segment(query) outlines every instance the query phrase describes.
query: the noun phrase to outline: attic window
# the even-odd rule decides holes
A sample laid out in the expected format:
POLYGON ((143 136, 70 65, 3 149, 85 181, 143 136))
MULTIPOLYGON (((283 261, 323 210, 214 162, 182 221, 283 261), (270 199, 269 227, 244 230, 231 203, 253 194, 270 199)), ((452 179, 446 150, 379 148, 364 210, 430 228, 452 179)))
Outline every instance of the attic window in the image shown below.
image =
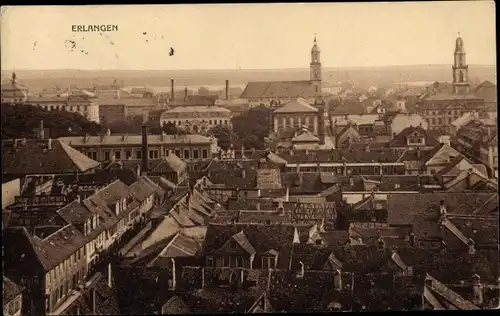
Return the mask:
POLYGON ((315 242, 316 245, 322 245, 323 244, 323 240, 321 239, 316 239, 315 242))

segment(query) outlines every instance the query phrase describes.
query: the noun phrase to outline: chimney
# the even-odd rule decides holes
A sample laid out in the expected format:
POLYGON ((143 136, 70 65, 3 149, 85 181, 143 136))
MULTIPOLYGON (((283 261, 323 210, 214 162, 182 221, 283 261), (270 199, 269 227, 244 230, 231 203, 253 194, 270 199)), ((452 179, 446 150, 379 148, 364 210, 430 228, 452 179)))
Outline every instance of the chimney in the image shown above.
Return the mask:
POLYGON ((176 288, 176 266, 174 258, 171 258, 172 266, 172 286, 171 290, 175 290, 176 288))
POLYGON ((244 159, 245 155, 244 154, 244 147, 242 144, 241 149, 241 159, 244 159))
POLYGON ((420 160, 421 156, 420 147, 417 147, 416 151, 417 159, 420 160))
POLYGON ((301 261, 299 261, 300 266, 300 270, 297 274, 297 278, 303 278, 304 276, 304 263, 301 261))
POLYGON ((174 79, 171 79, 171 96, 170 100, 173 101, 174 101, 175 97, 174 84, 174 79))
POLYGON ((319 142, 320 145, 324 145, 325 143, 325 133, 326 135, 325 126, 325 119, 324 114, 325 112, 324 105, 319 106, 318 117, 319 128, 318 132, 320 141, 319 142))
POLYGON ((81 200, 80 195, 77 195, 76 197, 76 201, 77 203, 81 203, 81 200))
POLYGON ((107 129, 106 132, 106 136, 111 136, 111 133, 110 129, 107 129))
POLYGON ((43 120, 41 120, 40 123, 40 131, 39 136, 41 140, 43 140, 45 136, 44 133, 44 127, 43 120))
POLYGON ((284 215, 284 209, 283 202, 284 201, 280 200, 278 202, 278 214, 280 215, 284 215))
POLYGON ((354 187, 354 179, 351 175, 349 178, 349 184, 351 188, 354 187))
POLYGON ((50 137, 48 140, 48 148, 47 146, 48 150, 50 150, 52 149, 52 140, 50 137))
POLYGON ((189 88, 185 87, 184 94, 184 101, 187 101, 188 93, 188 89, 189 88))
POLYGON ((203 266, 201 269, 201 275, 202 277, 201 284, 202 282, 201 287, 202 290, 205 286, 205 271, 203 266))
POLYGON ((96 315, 96 292, 95 288, 92 288, 91 292, 92 308, 92 314, 96 315))
POLYGON ((241 171, 242 177, 244 180, 246 177, 246 171, 243 167, 241 171))
POLYGON ((261 196, 261 192, 260 187, 257 191, 257 195, 259 199, 261 196))
POLYGON ((108 284, 109 288, 113 289, 112 282, 112 267, 110 262, 108 265, 108 284))
POLYGON ((412 232, 411 231, 409 235, 410 245, 413 247, 417 246, 416 245, 416 237, 414 233, 412 232))
POLYGON ((440 209, 439 211, 441 216, 446 214, 447 212, 446 206, 445 205, 444 200, 441 200, 440 203, 440 209))
POLYGON ((225 99, 228 100, 229 100, 229 80, 226 80, 225 85, 225 99))
POLYGON ((441 252, 445 252, 447 248, 447 244, 443 241, 441 241, 441 246, 440 244, 441 252))
POLYGON ((475 243, 470 237, 468 240, 468 252, 470 255, 474 255, 476 251, 475 248, 475 243))
POLYGON ((137 164, 135 169, 136 171, 137 178, 138 177, 141 175, 140 172, 141 168, 140 170, 140 166, 141 165, 137 164))
POLYGON ((285 200, 287 202, 289 202, 289 198, 290 192, 289 187, 288 185, 286 189, 285 200))
POLYGON ((146 123, 143 123, 142 128, 142 161, 141 172, 145 175, 148 171, 148 128, 146 123))
POLYGON ((472 299, 473 304, 480 306, 483 304, 483 286, 480 281, 480 276, 476 274, 474 274, 473 277, 473 286, 472 284, 473 292, 473 301, 472 299))
POLYGON ((334 273, 334 286, 336 291, 341 291, 342 289, 342 275, 340 270, 336 269, 334 273))

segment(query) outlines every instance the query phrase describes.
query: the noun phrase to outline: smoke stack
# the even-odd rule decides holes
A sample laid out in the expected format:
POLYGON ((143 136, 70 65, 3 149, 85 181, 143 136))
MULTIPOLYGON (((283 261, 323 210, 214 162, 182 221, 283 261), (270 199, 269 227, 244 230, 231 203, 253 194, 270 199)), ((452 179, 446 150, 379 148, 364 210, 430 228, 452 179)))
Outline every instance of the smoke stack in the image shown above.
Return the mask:
POLYGON ((228 100, 229 98, 229 80, 226 80, 225 83, 225 99, 228 100))
POLYGON ((40 131, 39 135, 40 139, 42 139, 43 140, 45 135, 44 134, 44 127, 43 120, 41 120, 40 123, 40 131))
POLYGON ((52 139, 49 138, 48 141, 48 148, 47 146, 48 150, 50 150, 52 149, 52 139))
POLYGON ((111 288, 113 288, 112 283, 112 268, 111 264, 108 264, 108 286, 111 288))
POLYGON ((142 163, 141 170, 143 174, 146 174, 148 170, 148 128, 145 122, 142 126, 142 163))
POLYGON ((318 129, 319 143, 320 145, 324 145, 325 143, 325 121, 324 114, 325 108, 324 110, 324 105, 321 105, 319 108, 318 116, 319 130, 318 129))
POLYGON ((184 99, 186 102, 188 95, 188 89, 189 88, 185 87, 184 99))
POLYGON ((175 98, 174 85, 174 79, 171 79, 171 98, 170 98, 172 102, 175 98))

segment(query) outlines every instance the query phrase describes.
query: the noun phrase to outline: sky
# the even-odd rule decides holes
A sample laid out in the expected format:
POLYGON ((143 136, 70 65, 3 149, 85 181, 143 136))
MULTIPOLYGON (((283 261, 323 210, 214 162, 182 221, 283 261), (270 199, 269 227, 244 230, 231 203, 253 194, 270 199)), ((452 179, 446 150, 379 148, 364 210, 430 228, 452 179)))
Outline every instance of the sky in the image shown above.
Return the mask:
POLYGON ((315 33, 320 48, 323 67, 372 67, 393 65, 452 64, 456 37, 459 32, 464 41, 468 64, 496 65, 495 7, 494 1, 438 1, 430 2, 279 4, 201 4, 191 5, 39 6, 2 7, 0 19, 1 61, 3 70, 84 69, 168 70, 187 69, 268 69, 309 67, 311 47, 315 33), (118 25, 118 32, 72 32, 72 25, 91 25, 95 24, 118 25), (175 50, 173 56, 168 55, 171 47, 175 50))

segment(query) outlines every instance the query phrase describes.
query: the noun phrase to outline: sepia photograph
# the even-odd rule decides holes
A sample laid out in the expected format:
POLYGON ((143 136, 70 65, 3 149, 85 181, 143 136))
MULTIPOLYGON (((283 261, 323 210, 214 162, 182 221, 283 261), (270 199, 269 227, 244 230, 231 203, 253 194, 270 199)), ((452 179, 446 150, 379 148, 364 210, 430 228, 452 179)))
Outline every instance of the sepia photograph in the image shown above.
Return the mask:
POLYGON ((450 1, 218 4, 1 6, 0 10, 3 315, 14 316, 366 312, 499 309, 500 279, 496 38, 495 1, 450 1))

